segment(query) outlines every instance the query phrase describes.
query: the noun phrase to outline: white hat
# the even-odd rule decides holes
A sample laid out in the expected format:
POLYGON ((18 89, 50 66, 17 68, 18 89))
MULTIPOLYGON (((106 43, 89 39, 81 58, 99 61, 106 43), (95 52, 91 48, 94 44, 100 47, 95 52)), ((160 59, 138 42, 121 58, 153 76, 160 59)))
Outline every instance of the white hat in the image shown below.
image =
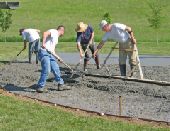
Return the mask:
POLYGON ((100 29, 104 29, 102 28, 107 24, 108 24, 106 20, 102 20, 99 25, 100 29))
POLYGON ((77 32, 83 32, 87 29, 88 25, 83 23, 84 22, 79 22, 77 25, 76 29, 74 30, 77 32))

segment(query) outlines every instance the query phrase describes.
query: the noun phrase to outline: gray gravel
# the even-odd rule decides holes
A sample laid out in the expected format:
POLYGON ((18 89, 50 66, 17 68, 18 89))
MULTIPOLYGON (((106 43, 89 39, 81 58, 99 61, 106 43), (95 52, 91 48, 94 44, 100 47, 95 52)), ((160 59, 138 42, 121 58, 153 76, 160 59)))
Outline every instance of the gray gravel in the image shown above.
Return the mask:
MULTIPOLYGON (((117 115, 119 114, 119 105, 118 107, 119 96, 122 96, 122 115, 126 116, 137 117, 170 122, 170 86, 159 86, 154 84, 138 83, 139 82, 126 81, 115 79, 97 78, 89 76, 82 77, 78 75, 74 75, 70 80, 70 74, 67 74, 68 70, 61 64, 62 76, 65 81, 66 85, 71 87, 71 90, 65 91, 57 91, 57 83, 53 79, 52 73, 47 81, 48 93, 44 93, 38 94, 33 88, 37 82, 39 78, 40 74, 40 65, 33 64, 29 64, 24 62, 17 62, 15 63, 7 64, 0 68, 0 85, 2 86, 7 90, 11 92, 31 97, 48 101, 55 103, 73 107, 78 108, 94 111, 102 112, 117 115)), ((165 81, 170 81, 170 66, 143 66, 142 68, 144 72, 144 77, 150 79, 160 80, 165 81)), ((107 75, 106 69, 97 70, 95 66, 91 64, 88 67, 88 73, 107 75)), ((119 75, 119 70, 118 65, 108 65, 109 69, 111 70, 111 74, 115 75, 119 75)), ((79 69, 81 69, 83 65, 79 65, 79 69)), ((135 76, 138 77, 138 72, 136 72, 135 76)), ((73 64, 72 67, 76 67, 73 64)), ((126 68, 129 70, 129 67, 126 68)))

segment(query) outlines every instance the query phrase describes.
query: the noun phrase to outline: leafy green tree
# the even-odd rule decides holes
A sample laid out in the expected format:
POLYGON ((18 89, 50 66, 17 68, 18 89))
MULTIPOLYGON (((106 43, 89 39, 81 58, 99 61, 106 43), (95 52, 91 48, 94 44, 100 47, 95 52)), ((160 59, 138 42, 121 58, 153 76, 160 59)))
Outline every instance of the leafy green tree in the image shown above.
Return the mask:
MULTIPOLYGON (((9 29, 11 24, 12 24, 12 14, 10 10, 5 11, 1 10, 0 11, 0 25, 2 32, 6 33, 4 32, 8 31, 6 30, 9 29)), ((6 41, 6 35, 5 37, 5 43, 6 41)))
POLYGON ((150 25, 150 27, 154 29, 156 31, 156 35, 157 45, 159 41, 158 37, 158 33, 159 29, 161 26, 163 17, 162 15, 162 11, 165 6, 162 4, 160 0, 156 0, 148 2, 148 5, 151 11, 151 15, 148 15, 148 21, 150 25))
POLYGON ((111 18, 109 13, 108 12, 103 15, 103 19, 106 20, 110 25, 111 21, 111 18))

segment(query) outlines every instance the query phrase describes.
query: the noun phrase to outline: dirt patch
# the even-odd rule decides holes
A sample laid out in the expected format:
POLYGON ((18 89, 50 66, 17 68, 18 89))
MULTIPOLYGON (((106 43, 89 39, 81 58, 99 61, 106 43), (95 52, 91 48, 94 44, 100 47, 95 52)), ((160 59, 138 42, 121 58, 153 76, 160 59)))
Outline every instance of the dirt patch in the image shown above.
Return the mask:
MULTIPOLYGON (((68 70, 61 65, 61 72, 65 82, 73 90, 65 91, 57 91, 57 83, 53 79, 53 75, 50 75, 46 85, 48 89, 48 93, 39 94, 32 88, 34 84, 36 84, 39 78, 40 74, 40 65, 24 63, 20 62, 21 63, 15 63, 7 64, 0 68, 0 85, 4 87, 7 90, 11 92, 50 102, 64 105, 87 110, 106 113, 108 114, 119 115, 119 96, 122 96, 122 116, 128 116, 138 118, 143 118, 156 120, 170 122, 170 86, 161 86, 153 84, 149 84, 122 80, 105 78, 99 78, 88 76, 82 77, 78 75, 74 75, 72 79, 69 78, 71 74, 67 74, 68 70)), ((142 67, 144 74, 145 78, 158 80, 165 81, 170 81, 170 66, 165 67, 153 66, 151 67, 142 67)), ((88 65, 88 73, 106 75, 108 72, 104 69, 98 71, 94 65, 88 65)), ((119 75, 119 70, 118 65, 110 65, 109 67, 111 74, 115 75, 119 75)), ((138 77, 138 71, 134 76, 138 77)))

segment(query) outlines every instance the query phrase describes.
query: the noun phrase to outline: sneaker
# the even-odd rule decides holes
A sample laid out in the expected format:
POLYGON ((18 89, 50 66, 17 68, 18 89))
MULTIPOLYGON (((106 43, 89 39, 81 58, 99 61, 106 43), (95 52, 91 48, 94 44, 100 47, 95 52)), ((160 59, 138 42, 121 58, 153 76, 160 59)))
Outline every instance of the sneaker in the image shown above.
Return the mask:
POLYGON ((63 84, 58 84, 58 91, 68 90, 72 89, 70 87, 63 84))
POLYGON ((36 91, 39 93, 48 92, 46 91, 48 90, 43 87, 39 87, 39 89, 38 87, 36 91))

